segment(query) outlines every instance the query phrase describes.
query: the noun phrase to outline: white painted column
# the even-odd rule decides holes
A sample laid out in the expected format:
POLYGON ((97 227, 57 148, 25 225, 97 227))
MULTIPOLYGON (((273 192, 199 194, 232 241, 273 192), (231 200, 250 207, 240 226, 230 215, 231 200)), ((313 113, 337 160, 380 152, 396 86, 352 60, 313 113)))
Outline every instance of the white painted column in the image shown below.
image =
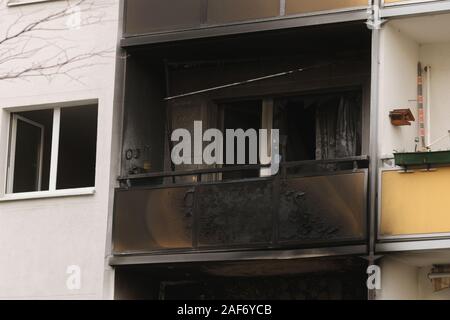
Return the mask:
POLYGON ((58 160, 59 148, 60 124, 61 108, 54 108, 53 119, 52 139, 51 154, 50 171, 49 186, 49 191, 56 191, 57 177, 58 160))

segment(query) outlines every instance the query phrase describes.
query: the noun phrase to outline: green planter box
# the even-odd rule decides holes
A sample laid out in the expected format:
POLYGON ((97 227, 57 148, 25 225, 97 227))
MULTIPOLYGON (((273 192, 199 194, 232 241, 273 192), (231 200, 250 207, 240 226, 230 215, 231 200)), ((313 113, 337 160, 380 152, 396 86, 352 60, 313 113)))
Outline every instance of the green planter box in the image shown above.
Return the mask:
POLYGON ((450 150, 446 151, 426 152, 395 153, 394 152, 395 164, 399 166, 424 165, 443 164, 450 164, 450 150))

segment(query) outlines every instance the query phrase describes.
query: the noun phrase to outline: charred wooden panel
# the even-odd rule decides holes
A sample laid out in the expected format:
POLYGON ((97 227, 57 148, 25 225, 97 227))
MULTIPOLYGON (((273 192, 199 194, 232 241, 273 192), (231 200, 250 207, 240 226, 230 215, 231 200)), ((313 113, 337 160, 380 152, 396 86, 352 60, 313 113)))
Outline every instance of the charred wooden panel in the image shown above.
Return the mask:
POLYGON ((192 244, 192 206, 193 202, 192 197, 192 188, 186 187, 176 187, 178 188, 145 189, 116 192, 113 235, 115 253, 134 252, 146 252, 164 249, 191 248, 192 244))
POLYGON ((199 229, 198 233, 199 239, 199 247, 219 246, 263 244, 267 244, 271 242, 272 236, 273 188, 272 181, 258 181, 256 182, 243 182, 206 185, 199 186, 196 197, 197 201, 196 211, 199 217, 199 229))
POLYGON ((356 240, 364 240, 365 230, 366 196, 365 190, 365 173, 357 173, 330 175, 312 177, 292 178, 283 182, 281 188, 279 214, 279 242, 296 242, 305 244, 323 242, 331 244, 335 241, 356 240))

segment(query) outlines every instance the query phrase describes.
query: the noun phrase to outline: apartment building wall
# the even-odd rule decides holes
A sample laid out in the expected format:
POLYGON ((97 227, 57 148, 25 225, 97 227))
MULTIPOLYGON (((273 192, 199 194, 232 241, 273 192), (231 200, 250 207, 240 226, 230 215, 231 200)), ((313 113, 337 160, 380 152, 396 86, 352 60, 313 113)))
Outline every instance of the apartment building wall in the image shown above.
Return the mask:
POLYGON ((418 281, 418 269, 414 266, 409 265, 398 259, 391 257, 382 258, 380 265, 382 271, 381 274, 381 290, 377 291, 376 298, 378 300, 414 300, 419 298, 418 281))
MULTIPOLYGON (((53 53, 64 51, 59 61, 63 61, 68 57, 89 56, 80 62, 66 65, 49 76, 21 76, 14 79, 0 80, 0 298, 39 299, 89 299, 112 298, 112 292, 108 290, 112 273, 105 261, 108 243, 108 214, 112 205, 112 192, 117 171, 110 159, 119 159, 118 154, 113 154, 112 141, 117 132, 113 132, 114 110, 114 87, 119 8, 119 0, 86 0, 80 10, 81 25, 77 25, 77 16, 71 15, 49 23, 46 27, 28 34, 29 48, 46 47, 33 53, 0 65, 0 74, 13 71, 23 65, 37 66, 53 53), (81 104, 98 102, 98 117, 95 189, 92 194, 74 190, 70 196, 63 196, 57 192, 46 192, 40 195, 36 194, 34 199, 27 199, 26 195, 15 201, 7 201, 8 197, 4 195, 8 154, 8 141, 11 112, 81 104), (81 286, 79 290, 70 290, 66 284, 69 278, 68 269, 70 265, 80 266, 81 286), (93 19, 90 10, 95 10, 93 19)), ((67 1, 51 1, 28 5, 7 7, 6 1, 0 1, 0 32, 12 24, 25 25, 61 10, 67 5, 67 1)), ((83 131, 83 123, 79 123, 79 131, 83 131)), ((13 27, 10 34, 19 29, 13 27)), ((71 5, 79 1, 70 1, 71 5)), ((0 50, 5 46, 0 43, 0 50)))
POLYGON ((435 290, 433 283, 428 276, 432 271, 431 261, 442 261, 442 253, 438 254, 429 252, 415 253, 409 254, 409 253, 386 255, 381 259, 380 266, 382 271, 381 276, 381 290, 377 290, 376 299, 379 300, 450 300, 450 289, 445 289, 438 291, 435 290))
MULTIPOLYGON (((430 126, 425 129, 430 132, 430 138, 427 143, 438 141, 430 147, 432 151, 449 150, 450 141, 448 137, 450 110, 448 106, 450 74, 449 70, 450 54, 450 39, 445 31, 450 26, 448 13, 437 15, 426 14, 407 18, 390 19, 381 29, 380 68, 379 148, 381 157, 391 157, 393 152, 414 152, 416 145, 415 139, 418 135, 417 86, 417 65, 420 61, 423 68, 431 66, 430 79, 427 72, 423 71, 424 106, 426 112, 430 102, 430 126), (399 108, 410 108, 416 119, 411 126, 396 127, 390 124, 389 111, 399 108), (430 91, 426 90, 429 84, 430 91)), ((395 231, 389 230, 382 225, 391 218, 383 208, 383 198, 381 194, 380 221, 382 226, 380 231, 384 241, 401 233, 404 237, 402 241, 407 244, 409 237, 423 237, 426 232, 431 239, 438 239, 439 232, 448 232, 445 200, 441 202, 433 200, 432 194, 440 195, 445 193, 447 185, 439 185, 436 181, 446 181, 445 174, 446 167, 435 171, 424 173, 428 180, 420 181, 420 171, 406 176, 401 173, 391 172, 398 177, 410 177, 412 188, 423 188, 427 182, 434 178, 436 182, 428 184, 426 188, 430 193, 415 197, 409 189, 387 189, 382 178, 380 189, 384 192, 391 191, 396 197, 397 204, 403 201, 404 205, 398 206, 395 214, 398 219, 388 227, 395 226, 399 228, 395 231), (413 224, 420 226, 419 231, 410 228, 413 224), (430 229, 423 229, 433 225, 430 229)), ((435 291, 433 284, 428 276, 434 265, 448 264, 448 251, 445 244, 441 244, 442 252, 438 252, 430 246, 428 250, 413 252, 393 253, 385 252, 380 265, 382 269, 382 290, 377 294, 377 299, 423 299, 430 300, 450 298, 450 289, 435 291)), ((385 169, 394 164, 385 162, 385 169)), ((419 250, 412 245, 410 250, 419 250)), ((383 244, 376 247, 381 250, 383 244)))
MULTIPOLYGON (((418 121, 414 122, 408 127, 396 127, 391 125, 388 112, 400 108, 410 108, 417 121, 418 119, 417 106, 417 63, 421 62, 423 68, 431 65, 430 89, 431 97, 428 97, 427 87, 428 83, 427 73, 423 71, 423 79, 424 101, 426 108, 429 98, 431 103, 430 118, 430 142, 433 142, 446 135, 449 129, 448 122, 450 118, 450 111, 448 107, 449 89, 450 38, 440 31, 447 29, 449 14, 434 16, 427 15, 413 18, 392 20, 382 27, 381 34, 380 61, 380 75, 379 79, 380 87, 380 119, 380 133, 379 140, 381 156, 393 155, 394 150, 401 152, 412 152, 415 148, 415 139, 418 135, 418 121)), ((450 146, 450 139, 442 139, 432 146, 432 150, 447 150, 450 146)))
MULTIPOLYGON (((420 58, 423 64, 431 66, 431 79, 430 83, 431 101, 430 119, 431 125, 430 132, 431 142, 436 141, 447 134, 450 129, 450 110, 449 106, 450 96, 450 42, 439 42, 437 43, 429 43, 421 45, 420 54, 420 58)), ((450 139, 442 139, 433 145, 433 150, 446 150, 450 149, 450 139)), ((450 36, 448 40, 450 41, 450 36)))
MULTIPOLYGON (((417 104, 417 64, 421 62, 422 67, 431 66, 431 71, 422 71, 425 112, 426 145, 431 144, 431 151, 449 150, 450 140, 448 133, 450 113, 448 106, 448 81, 450 76, 448 72, 449 54, 449 37, 439 31, 448 27, 448 14, 431 16, 427 15, 405 19, 393 19, 386 24, 382 31, 382 57, 380 61, 380 123, 380 154, 384 157, 392 157, 393 152, 413 152, 419 146, 415 141, 419 134, 418 129, 419 118, 417 104), (409 108, 416 119, 411 126, 394 126, 390 123, 389 112, 401 108, 409 108), (428 127, 428 112, 431 116, 428 127)), ((433 174, 422 175, 426 180, 420 181, 420 171, 405 177, 394 172, 389 173, 394 180, 409 179, 409 185, 417 185, 410 189, 392 187, 385 178, 381 178, 380 211, 380 236, 387 237, 402 235, 444 233, 448 232, 446 203, 432 196, 441 194, 446 187, 445 168, 440 168, 433 174), (391 211, 387 208, 396 207, 401 202, 401 210, 397 209, 391 211), (420 191, 414 196, 414 192, 422 187, 426 192, 420 191), (388 201, 389 197, 397 201, 388 201), (412 226, 419 227, 414 230, 412 226)), ((392 163, 386 163, 384 169, 395 169, 392 163)), ((388 175, 384 172, 383 177, 388 175)))
POLYGON ((400 31, 388 23, 381 29, 380 42, 380 54, 379 93, 379 153, 381 157, 388 155, 392 155, 395 149, 399 152, 405 151, 414 151, 415 145, 415 138, 418 134, 417 122, 412 123, 411 127, 395 127, 391 125, 389 117, 389 112, 395 109, 410 108, 416 116, 417 80, 417 64, 419 60, 419 45, 400 31))

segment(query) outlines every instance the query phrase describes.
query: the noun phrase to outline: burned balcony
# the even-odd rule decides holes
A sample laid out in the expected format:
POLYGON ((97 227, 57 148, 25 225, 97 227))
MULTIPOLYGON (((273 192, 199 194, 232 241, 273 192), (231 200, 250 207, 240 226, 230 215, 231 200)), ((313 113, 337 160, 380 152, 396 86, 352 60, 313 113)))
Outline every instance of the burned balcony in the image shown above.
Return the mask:
MULTIPOLYGON (((368 160, 370 99, 370 33, 363 25, 341 24, 275 33, 248 34, 239 36, 208 39, 193 43, 174 43, 127 49, 122 150, 120 185, 115 194, 113 237, 114 243, 114 258, 147 257, 153 262, 157 259, 192 261, 208 259, 217 254, 234 254, 230 259, 243 259, 252 255, 263 259, 272 254, 287 254, 291 250, 325 251, 330 248, 344 248, 346 253, 365 254, 367 250, 366 209, 368 160), (275 175, 259 161, 254 162, 248 157, 242 162, 210 163, 196 157, 195 146, 188 152, 193 162, 175 163, 170 153, 175 149, 171 134, 179 128, 196 140, 196 124, 200 121, 202 126, 201 135, 211 129, 224 133, 229 130, 279 131, 278 153, 281 157, 279 172, 275 175)), ((259 139, 256 154, 270 145, 269 140, 259 139)), ((233 149, 225 144, 219 152, 228 156, 233 149)), ((246 156, 250 154, 250 138, 245 141, 246 156)), ((205 148, 208 142, 200 139, 200 149, 205 148)))
POLYGON ((284 163, 280 174, 274 177, 246 179, 236 181, 202 182, 202 177, 224 172, 254 170, 256 166, 195 170, 173 173, 145 174, 134 177, 121 179, 123 187, 116 190, 113 239, 114 243, 114 255, 182 252, 187 253, 192 252, 271 249, 331 247, 354 244, 364 244, 366 235, 367 157, 356 157, 341 160, 308 161, 284 163), (149 187, 135 187, 142 180, 148 181, 181 176, 190 177, 190 183, 157 185, 149 187), (327 172, 320 175, 304 176, 290 173, 300 167, 311 166, 325 168, 327 172))

